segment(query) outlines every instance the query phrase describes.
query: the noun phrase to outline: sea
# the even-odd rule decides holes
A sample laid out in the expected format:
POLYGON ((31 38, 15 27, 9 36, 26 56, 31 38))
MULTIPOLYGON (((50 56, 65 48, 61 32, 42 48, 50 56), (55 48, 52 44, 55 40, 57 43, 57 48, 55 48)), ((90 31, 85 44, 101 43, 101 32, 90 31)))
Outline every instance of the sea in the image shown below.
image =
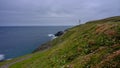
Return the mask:
POLYGON ((51 40, 51 37, 49 37, 50 34, 54 34, 58 32, 59 31, 64 31, 66 29, 72 27, 70 26, 4 26, 0 27, 0 60, 5 59, 7 60, 8 59, 16 58, 17 57, 32 53, 32 51, 33 51, 42 44, 46 42, 51 40))

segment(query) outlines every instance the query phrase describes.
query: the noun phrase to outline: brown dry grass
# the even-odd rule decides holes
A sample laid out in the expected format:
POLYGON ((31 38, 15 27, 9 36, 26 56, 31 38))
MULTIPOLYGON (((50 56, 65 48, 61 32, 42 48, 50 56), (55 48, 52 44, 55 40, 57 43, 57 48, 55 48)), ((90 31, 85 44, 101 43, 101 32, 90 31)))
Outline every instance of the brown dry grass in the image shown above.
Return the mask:
POLYGON ((116 36, 117 34, 117 32, 115 30, 111 29, 107 30, 103 33, 106 35, 110 37, 116 36))
MULTIPOLYGON (((91 68, 101 68, 105 66, 105 65, 109 65, 109 63, 111 61, 118 56, 120 56, 120 50, 118 50, 109 55, 102 61, 98 64, 91 68)), ((113 68, 117 65, 111 65, 109 66, 113 66, 110 68, 113 68)))
POLYGON ((88 43, 90 45, 94 45, 95 43, 95 41, 93 40, 89 40, 88 43))
MULTIPOLYGON (((114 25, 108 24, 97 24, 95 33, 98 34, 102 33, 112 28, 117 26, 115 23, 114 25)), ((111 33, 111 31, 108 32, 111 33)), ((113 30, 112 32, 114 32, 113 30)))
POLYGON ((114 48, 116 48, 114 47, 120 46, 120 44, 114 44, 114 45, 110 47, 114 48))

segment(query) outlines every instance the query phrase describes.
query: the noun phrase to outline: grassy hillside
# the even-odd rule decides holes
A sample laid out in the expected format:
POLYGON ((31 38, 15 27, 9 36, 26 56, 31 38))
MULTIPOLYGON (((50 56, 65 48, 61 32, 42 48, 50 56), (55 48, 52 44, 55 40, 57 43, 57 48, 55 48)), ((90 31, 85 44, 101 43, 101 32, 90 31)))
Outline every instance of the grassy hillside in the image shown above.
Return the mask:
POLYGON ((65 32, 65 34, 43 45, 46 46, 45 49, 49 46, 47 50, 41 51, 40 49, 42 48, 38 48, 35 53, 32 54, 32 57, 20 62, 14 64, 9 68, 120 68, 120 16, 116 16, 118 17, 113 17, 101 20, 94 21, 88 22, 85 24, 80 25, 69 29, 65 32))

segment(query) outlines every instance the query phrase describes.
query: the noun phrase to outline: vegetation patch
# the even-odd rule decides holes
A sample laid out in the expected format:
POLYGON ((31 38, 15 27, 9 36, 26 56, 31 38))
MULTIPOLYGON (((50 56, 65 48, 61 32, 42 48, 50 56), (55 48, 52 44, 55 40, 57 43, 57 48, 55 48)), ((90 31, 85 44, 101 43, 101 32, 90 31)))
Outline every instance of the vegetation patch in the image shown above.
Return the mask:
POLYGON ((88 23, 76 26, 67 30, 63 35, 49 42, 44 44, 40 47, 31 55, 34 55, 30 58, 26 60, 19 62, 16 63, 10 66, 10 68, 120 68, 120 20, 120 16, 116 16, 118 17, 112 17, 105 19, 88 22, 88 23), (45 48, 42 50, 41 52, 41 48, 45 48))

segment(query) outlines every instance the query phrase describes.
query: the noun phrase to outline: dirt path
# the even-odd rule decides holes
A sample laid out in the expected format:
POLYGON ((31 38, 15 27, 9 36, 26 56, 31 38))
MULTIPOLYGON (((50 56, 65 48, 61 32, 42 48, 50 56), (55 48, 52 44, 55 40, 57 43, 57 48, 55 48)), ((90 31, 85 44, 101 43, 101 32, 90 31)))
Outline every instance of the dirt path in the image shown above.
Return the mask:
POLYGON ((27 56, 27 57, 16 60, 13 62, 8 63, 0 67, 1 68, 8 68, 12 65, 18 62, 20 62, 27 59, 31 58, 33 56, 27 56))

